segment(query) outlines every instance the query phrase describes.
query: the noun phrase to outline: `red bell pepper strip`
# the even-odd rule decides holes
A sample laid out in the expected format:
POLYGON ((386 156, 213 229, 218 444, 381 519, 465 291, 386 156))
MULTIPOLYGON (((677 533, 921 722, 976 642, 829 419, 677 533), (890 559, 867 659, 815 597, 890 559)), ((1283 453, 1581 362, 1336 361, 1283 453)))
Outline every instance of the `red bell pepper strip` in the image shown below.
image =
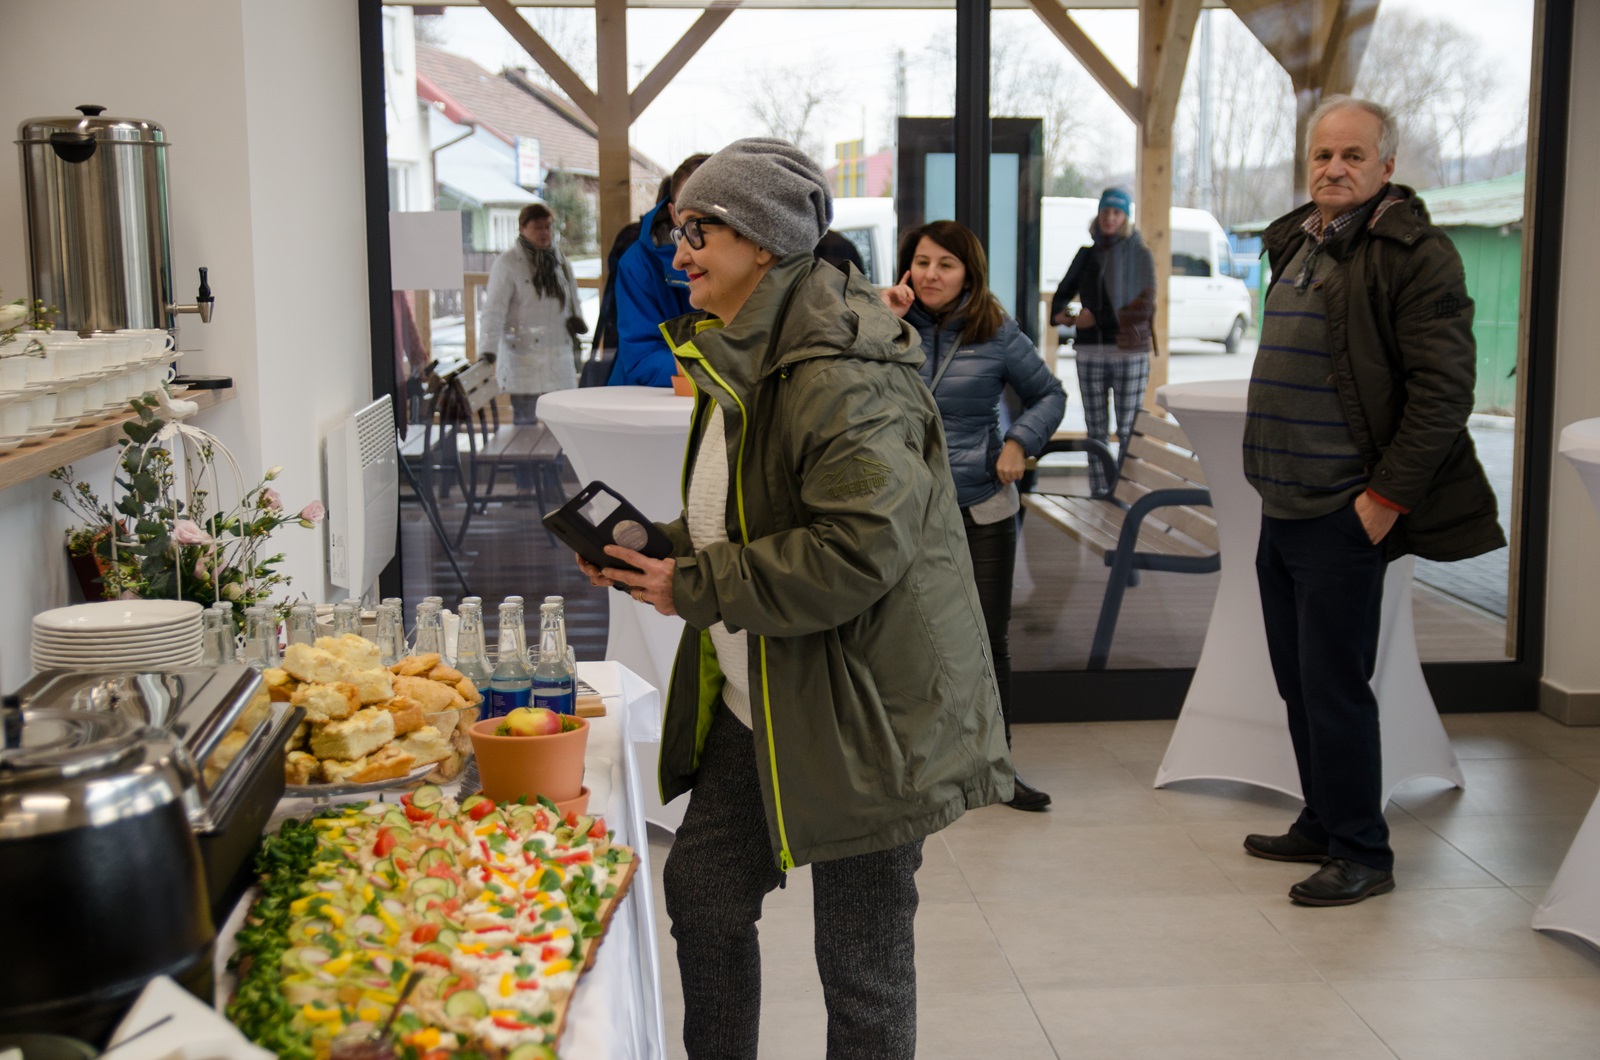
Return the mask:
POLYGON ((439 925, 431 923, 425 923, 417 927, 412 934, 412 940, 417 943, 424 944, 434 941, 438 936, 440 929, 439 925))
POLYGON ((447 969, 451 967, 450 961, 447 956, 431 951, 423 950, 414 955, 413 960, 417 963, 432 964, 447 969))
POLYGON ((373 848, 373 855, 379 858, 387 857, 397 844, 397 841, 389 829, 385 827, 379 829, 373 848))

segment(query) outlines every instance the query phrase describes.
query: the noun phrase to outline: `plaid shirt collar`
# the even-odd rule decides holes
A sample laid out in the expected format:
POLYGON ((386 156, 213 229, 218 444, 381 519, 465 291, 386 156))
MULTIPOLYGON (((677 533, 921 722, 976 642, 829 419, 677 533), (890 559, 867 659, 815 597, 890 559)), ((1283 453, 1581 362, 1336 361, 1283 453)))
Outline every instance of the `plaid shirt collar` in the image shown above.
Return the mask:
POLYGON ((1365 203, 1348 209, 1330 222, 1324 223, 1320 210, 1312 210, 1302 224, 1302 228, 1313 239, 1321 244, 1354 224, 1365 203))

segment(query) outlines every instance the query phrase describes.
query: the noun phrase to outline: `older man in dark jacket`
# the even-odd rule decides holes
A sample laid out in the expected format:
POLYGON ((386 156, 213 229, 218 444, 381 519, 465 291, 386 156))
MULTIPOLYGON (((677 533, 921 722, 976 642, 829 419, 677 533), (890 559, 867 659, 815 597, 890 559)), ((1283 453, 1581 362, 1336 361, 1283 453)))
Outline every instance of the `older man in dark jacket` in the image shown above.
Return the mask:
POLYGON ((1246 852, 1274 860, 1320 862, 1322 868, 1288 892, 1294 901, 1313 906, 1348 905, 1394 889, 1393 855, 1384 818, 1378 709, 1371 689, 1386 564, 1407 553, 1438 560, 1464 559, 1505 545, 1491 491, 1466 428, 1476 378, 1472 310, 1459 255, 1410 188, 1390 183, 1398 140, 1397 124, 1384 108, 1366 101, 1334 96, 1313 113, 1308 141, 1311 202, 1273 223, 1263 240, 1273 277, 1249 393, 1244 452, 1246 474, 1263 498, 1263 520, 1256 562, 1270 655, 1296 753, 1306 807, 1285 835, 1247 835, 1246 852))

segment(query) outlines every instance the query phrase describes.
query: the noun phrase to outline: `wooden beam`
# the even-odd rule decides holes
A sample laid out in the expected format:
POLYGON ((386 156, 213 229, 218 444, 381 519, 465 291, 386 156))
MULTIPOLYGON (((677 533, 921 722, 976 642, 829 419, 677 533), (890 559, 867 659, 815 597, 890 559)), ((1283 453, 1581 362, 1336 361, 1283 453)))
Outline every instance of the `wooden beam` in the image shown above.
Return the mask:
POLYGON ((1170 214, 1172 203, 1172 129, 1185 69, 1200 9, 1200 0, 1140 0, 1140 31, 1139 88, 1144 119, 1139 123, 1137 213, 1141 234, 1152 255, 1156 280, 1156 338, 1158 355, 1151 358, 1148 385, 1149 392, 1167 382, 1170 351, 1166 338, 1169 325, 1171 258, 1170 214))
POLYGON ((599 245, 603 251, 610 247, 617 233, 632 219, 631 186, 632 158, 629 143, 631 119, 628 85, 627 0, 595 0, 598 99, 593 119, 598 129, 599 245))
POLYGON ((589 89, 583 80, 518 12, 509 0, 479 0, 479 2, 554 81, 557 85, 592 122, 599 124, 599 103, 596 93, 589 89))
POLYGON ((636 121, 654 100, 740 4, 743 0, 715 0, 641 81, 630 96, 630 122, 636 121))
POLYGON ((1137 124, 1142 114, 1142 103, 1138 89, 1130 83, 1062 6, 1057 0, 1027 0, 1035 13, 1129 118, 1137 124))
POLYGON ((1321 96, 1351 93, 1377 16, 1379 0, 1341 0, 1333 25, 1325 42, 1318 75, 1321 96))

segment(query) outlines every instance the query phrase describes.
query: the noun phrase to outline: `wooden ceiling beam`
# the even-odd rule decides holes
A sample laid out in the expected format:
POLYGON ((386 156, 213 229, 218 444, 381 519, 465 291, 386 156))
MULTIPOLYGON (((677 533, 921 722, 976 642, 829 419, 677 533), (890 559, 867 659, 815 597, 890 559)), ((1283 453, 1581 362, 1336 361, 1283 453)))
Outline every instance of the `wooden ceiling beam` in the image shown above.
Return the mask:
POLYGON ((661 92, 740 5, 741 0, 721 0, 710 4, 669 51, 640 82, 630 94, 630 121, 636 121, 661 92))
POLYGON ((599 125, 601 111, 598 96, 566 62, 518 12, 509 0, 479 0, 480 5, 491 14, 586 116, 594 124, 599 125))
POLYGON ((1142 120, 1143 106, 1139 90, 1129 82, 1057 0, 1027 0, 1035 13, 1129 118, 1136 123, 1142 120))

